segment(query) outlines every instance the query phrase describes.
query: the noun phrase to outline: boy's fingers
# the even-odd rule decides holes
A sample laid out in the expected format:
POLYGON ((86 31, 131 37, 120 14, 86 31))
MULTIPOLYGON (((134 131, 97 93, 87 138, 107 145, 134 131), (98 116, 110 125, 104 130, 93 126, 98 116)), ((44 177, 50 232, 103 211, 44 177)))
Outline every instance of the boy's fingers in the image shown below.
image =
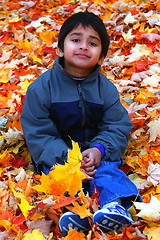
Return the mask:
POLYGON ((87 175, 92 176, 98 171, 94 168, 96 167, 94 166, 86 168, 85 167, 85 171, 87 175))
POLYGON ((90 158, 89 158, 85 156, 84 158, 83 156, 83 161, 87 162, 86 163, 90 161, 90 158))
POLYGON ((82 171, 85 175, 86 177, 86 179, 90 181, 94 179, 94 178, 89 175, 83 168, 81 168, 81 173, 82 171))
POLYGON ((94 178, 89 176, 90 177, 85 177, 87 178, 83 180, 83 182, 90 181, 94 180, 94 178))
POLYGON ((93 159, 89 159, 89 161, 85 163, 85 168, 91 167, 94 166, 94 162, 93 159))
POLYGON ((87 163, 85 163, 85 168, 88 168, 93 166, 93 163, 91 162, 87 163))
POLYGON ((92 167, 85 167, 85 171, 87 172, 91 172, 95 170, 95 166, 90 166, 92 167))
POLYGON ((90 159, 86 157, 85 156, 81 162, 81 167, 87 166, 85 165, 90 162, 90 159))
MULTIPOLYGON (((90 172, 86 171, 87 175, 89 175, 91 177, 97 172, 96 168, 95 170, 91 171, 90 172)), ((93 179, 92 178, 92 180, 93 180, 93 179)))

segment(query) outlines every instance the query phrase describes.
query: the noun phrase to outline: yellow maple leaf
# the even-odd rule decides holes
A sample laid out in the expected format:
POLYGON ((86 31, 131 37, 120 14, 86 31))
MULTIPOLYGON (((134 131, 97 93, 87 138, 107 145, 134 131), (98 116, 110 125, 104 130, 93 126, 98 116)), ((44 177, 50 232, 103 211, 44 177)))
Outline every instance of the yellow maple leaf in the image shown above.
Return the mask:
POLYGON ((0 71, 0 83, 6 83, 11 79, 10 74, 11 76, 11 69, 2 67, 0 71))
POLYGON ((19 150, 20 147, 24 145, 24 143, 26 142, 22 141, 13 148, 11 149, 13 149, 13 153, 17 154, 19 150))
POLYGON ((40 58, 33 54, 30 54, 29 57, 31 57, 34 62, 38 62, 38 63, 42 64, 42 60, 40 58))
POLYGON ((31 44, 25 37, 25 39, 16 45, 18 49, 27 49, 29 52, 29 50, 32 51, 31 48, 31 44))
POLYGON ((0 168, 0 177, 3 172, 3 168, 0 168))
POLYGON ((24 236, 23 240, 46 240, 46 237, 45 239, 43 235, 38 229, 34 229, 31 233, 29 232, 30 233, 25 233, 24 236))
POLYGON ((82 179, 86 178, 85 177, 84 172, 83 174, 80 170, 82 157, 80 149, 78 143, 75 143, 73 140, 72 143, 73 148, 71 151, 69 148, 68 153, 68 157, 67 161, 64 166, 60 166, 56 165, 54 170, 49 173, 49 175, 54 183, 55 183, 54 186, 56 186, 56 182, 58 184, 58 188, 60 188, 64 190, 60 193, 63 194, 67 191, 68 191, 69 195, 74 196, 77 192, 81 190, 82 186, 82 179), (67 182, 66 180, 67 178, 67 182))
POLYGON ((105 0, 95 0, 92 2, 96 5, 100 5, 105 3, 105 0))
POLYGON ((34 206, 30 206, 30 205, 26 199, 24 197, 23 199, 22 197, 21 202, 22 203, 18 204, 26 220, 29 214, 29 209, 30 211, 33 207, 34 209, 34 206))
POLYGON ((28 87, 32 82, 33 81, 29 81, 26 79, 21 86, 22 90, 26 92, 26 91, 28 87))
POLYGON ((40 179, 41 184, 39 185, 34 186, 33 188, 38 191, 41 192, 45 193, 46 194, 51 194, 52 191, 51 188, 50 176, 49 175, 45 175, 43 172, 42 175, 40 179))
POLYGON ((34 187, 35 190, 40 191, 47 194, 58 195, 63 195, 67 190, 70 196, 75 196, 77 192, 81 190, 82 186, 82 179, 86 178, 84 174, 80 171, 82 157, 78 143, 72 142, 73 146, 73 150, 68 150, 68 157, 67 162, 63 165, 55 165, 55 169, 51 171, 50 172, 46 177, 46 175, 42 173, 42 175, 40 179, 41 184, 34 187))
POLYGON ((79 203, 77 202, 72 203, 75 205, 73 206, 75 207, 69 206, 67 208, 76 214, 77 214, 81 217, 79 218, 83 218, 87 217, 92 216, 92 212, 91 214, 90 210, 87 205, 83 204, 84 205, 79 205, 79 203))
POLYGON ((56 31, 46 31, 44 32, 40 32, 39 34, 41 39, 45 42, 50 45, 53 43, 53 38, 56 37, 57 33, 56 31))
MULTIPOLYGON (((49 173, 50 179, 51 177, 52 187, 52 193, 59 194, 57 195, 64 194, 67 190, 69 194, 69 195, 74 196, 77 192, 81 190, 82 186, 82 179, 86 178, 85 177, 85 176, 80 170, 80 166, 77 167, 77 163, 76 165, 74 161, 71 161, 71 163, 65 163, 65 165, 63 166, 58 166, 56 165, 54 170, 49 173), (66 180, 67 178, 67 182, 66 180)), ((79 166, 79 163, 78 164, 79 166)))
POLYGON ((69 190, 69 194, 72 196, 74 196, 77 192, 81 190, 82 186, 82 181, 85 177, 85 176, 79 169, 79 171, 73 174, 72 177, 72 178, 69 190))
POLYGON ((72 161, 76 162, 74 163, 76 164, 80 163, 81 164, 82 159, 82 155, 80 149, 80 148, 77 142, 74 142, 72 139, 72 150, 69 149, 68 152, 68 157, 67 162, 70 163, 72 161))
POLYGON ((160 185, 159 183, 156 187, 156 194, 159 194, 160 192, 160 185))
POLYGON ((154 93, 153 93, 150 91, 144 90, 146 89, 141 89, 140 93, 139 93, 135 99, 136 102, 138 99, 141 104, 149 103, 147 102, 151 101, 155 99, 154 93))
POLYGON ((11 187, 12 192, 13 192, 15 197, 21 199, 23 199, 25 197, 23 193, 19 192, 17 192, 14 190, 15 189, 11 187))
POLYGON ((0 82, 3 83, 7 83, 10 79, 6 76, 8 75, 2 75, 4 76, 0 77, 0 82))
POLYGON ((15 17, 8 21, 10 23, 15 23, 20 21, 25 17, 19 17, 21 18, 17 17, 15 17))

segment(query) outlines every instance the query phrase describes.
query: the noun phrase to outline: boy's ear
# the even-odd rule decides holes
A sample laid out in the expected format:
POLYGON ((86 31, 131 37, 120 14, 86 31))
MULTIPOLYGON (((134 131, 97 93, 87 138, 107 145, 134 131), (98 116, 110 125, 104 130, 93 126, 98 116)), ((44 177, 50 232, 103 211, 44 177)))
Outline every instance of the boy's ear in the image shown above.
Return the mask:
POLYGON ((102 57, 100 57, 98 61, 98 65, 102 65, 103 62, 105 58, 103 55, 102 57))
POLYGON ((57 48, 56 52, 59 57, 63 57, 64 53, 63 52, 60 48, 57 48))

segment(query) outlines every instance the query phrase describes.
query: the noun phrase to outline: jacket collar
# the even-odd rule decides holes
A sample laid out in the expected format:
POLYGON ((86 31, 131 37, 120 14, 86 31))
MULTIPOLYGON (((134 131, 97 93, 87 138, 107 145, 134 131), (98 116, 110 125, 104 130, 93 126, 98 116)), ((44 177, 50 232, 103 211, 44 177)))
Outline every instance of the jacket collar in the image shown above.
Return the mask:
MULTIPOLYGON (((55 59, 55 63, 54 67, 56 71, 58 74, 58 75, 60 74, 63 79, 66 80, 70 81, 72 80, 72 76, 71 76, 65 71, 63 67, 60 63, 60 57, 58 57, 55 59)), ((94 72, 93 72, 89 75, 83 80, 81 81, 89 82, 95 80, 98 76, 100 72, 101 66, 98 66, 95 70, 94 72)))

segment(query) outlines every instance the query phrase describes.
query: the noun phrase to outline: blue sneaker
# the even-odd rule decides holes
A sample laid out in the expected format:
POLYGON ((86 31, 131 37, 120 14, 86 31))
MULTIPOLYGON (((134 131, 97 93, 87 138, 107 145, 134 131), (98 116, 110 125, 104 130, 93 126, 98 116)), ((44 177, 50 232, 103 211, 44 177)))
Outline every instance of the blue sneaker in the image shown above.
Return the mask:
POLYGON ((107 204, 101 209, 95 212, 93 216, 93 220, 94 224, 97 224, 102 231, 106 233, 106 232, 113 231, 118 231, 122 228, 126 226, 130 223, 133 223, 133 221, 130 216, 129 212, 123 207, 116 202, 112 202, 108 204, 107 204))
POLYGON ((91 228, 89 222, 87 218, 80 218, 80 216, 70 211, 65 213, 60 217, 59 224, 59 226, 60 230, 65 237, 68 233, 70 227, 75 230, 79 231, 83 231, 88 230, 91 228))

